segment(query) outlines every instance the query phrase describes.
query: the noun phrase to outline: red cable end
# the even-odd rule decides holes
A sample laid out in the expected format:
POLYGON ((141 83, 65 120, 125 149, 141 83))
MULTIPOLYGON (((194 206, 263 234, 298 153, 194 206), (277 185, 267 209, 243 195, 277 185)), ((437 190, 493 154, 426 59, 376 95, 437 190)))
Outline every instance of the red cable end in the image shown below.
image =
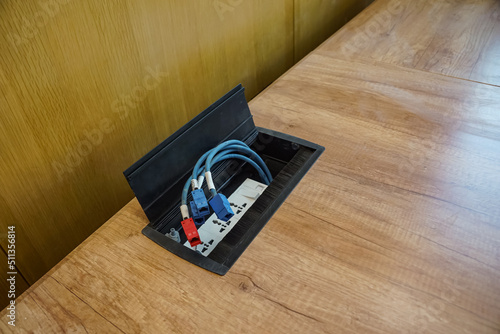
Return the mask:
POLYGON ((186 236, 191 246, 192 247, 193 247, 202 243, 197 229, 194 223, 193 218, 184 219, 181 223, 186 236))

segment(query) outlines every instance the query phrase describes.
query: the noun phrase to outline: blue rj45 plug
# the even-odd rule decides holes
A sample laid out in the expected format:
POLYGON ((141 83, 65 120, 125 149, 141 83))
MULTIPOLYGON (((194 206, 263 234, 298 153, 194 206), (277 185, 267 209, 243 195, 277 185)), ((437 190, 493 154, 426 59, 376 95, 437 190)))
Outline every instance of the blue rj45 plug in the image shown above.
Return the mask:
POLYGON ((200 214, 200 213, 198 210, 194 201, 190 201, 190 204, 189 202, 192 217, 197 228, 198 227, 199 227, 205 223, 205 216, 200 214))
POLYGON ((222 194, 219 193, 213 197, 210 201, 209 203, 213 210, 216 214, 218 218, 219 219, 223 221, 228 221, 234 214, 234 213, 227 198, 222 194))
POLYGON ((199 216, 204 217, 209 215, 210 213, 209 207, 204 193, 202 189, 196 189, 191 192, 193 200, 194 203, 199 216))

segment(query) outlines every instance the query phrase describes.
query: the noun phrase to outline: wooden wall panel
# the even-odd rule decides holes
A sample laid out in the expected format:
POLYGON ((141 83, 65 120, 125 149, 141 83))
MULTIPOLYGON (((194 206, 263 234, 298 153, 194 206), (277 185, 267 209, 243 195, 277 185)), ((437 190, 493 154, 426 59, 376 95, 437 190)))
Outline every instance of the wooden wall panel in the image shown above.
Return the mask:
POLYGON ((326 38, 361 6, 356 2, 331 2, 286 0, 266 1, 223 0, 209 1, 180 0, 112 1, 31 0, 22 2, 9 0, 0 2, 0 203, 0 234, 9 225, 16 225, 18 238, 18 265, 28 284, 33 283, 133 197, 123 176, 122 171, 232 87, 241 82, 247 88, 247 99, 251 98, 273 81, 309 50, 326 38))
POLYGON ((274 1, 248 1, 226 0, 204 2, 191 0, 97 1, 42 0, 38 1, 1 1, 0 6, 0 189, 0 230, 5 231, 7 225, 16 225, 18 230, 18 261, 20 269, 31 284, 62 258, 133 197, 123 176, 122 171, 232 87, 241 82, 247 87, 247 97, 251 98, 293 64, 293 4, 290 0, 274 1))
POLYGON ((294 26, 295 32, 294 37, 295 53, 295 61, 298 61, 314 49, 356 15, 363 9, 373 2, 373 0, 360 0, 356 1, 348 0, 294 0, 294 26))

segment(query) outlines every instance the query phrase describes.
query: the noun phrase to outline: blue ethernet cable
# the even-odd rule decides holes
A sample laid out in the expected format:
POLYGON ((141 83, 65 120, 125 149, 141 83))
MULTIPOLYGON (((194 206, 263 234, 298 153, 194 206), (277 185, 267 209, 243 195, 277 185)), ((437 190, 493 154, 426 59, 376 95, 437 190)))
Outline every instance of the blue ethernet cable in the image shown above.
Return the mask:
MULTIPOLYGON (((246 153, 250 150, 253 154, 254 153, 245 143, 238 140, 231 140, 224 142, 226 145, 224 151, 229 150, 234 150, 242 153, 246 153)), ((195 179, 201 165, 205 163, 206 159, 208 156, 214 149, 212 149, 208 151, 203 155, 202 155, 196 164, 193 170, 193 174, 192 178, 195 179)))
POLYGON ((234 156, 233 151, 246 153, 256 160, 258 164, 260 164, 262 168, 258 168, 259 171, 263 171, 266 177, 262 178, 267 182, 265 183, 272 181, 272 177, 269 170, 262 159, 252 150, 245 144, 239 141, 231 140, 220 144, 209 152, 211 153, 206 157, 205 166, 205 176, 209 190, 213 196, 209 203, 219 219, 223 221, 228 221, 234 214, 227 198, 222 194, 217 193, 210 170, 215 161, 216 154, 219 154, 216 156, 230 157, 228 156, 238 157, 242 160, 255 162, 249 158, 238 154, 234 156))
MULTIPOLYGON (((246 156, 239 154, 224 151, 218 155, 214 158, 214 164, 227 159, 237 159, 242 160, 249 163, 250 165, 256 169, 263 182, 267 185, 271 184, 272 179, 273 178, 268 176, 263 169, 258 163, 246 156)), ((202 172, 206 172, 206 168, 205 167, 202 171, 202 172)))
MULTIPOLYGON (((200 176, 199 171, 200 167, 205 164, 206 159, 209 154, 210 154, 212 150, 209 150, 204 154, 200 157, 195 166, 193 169, 192 176, 192 180, 194 180, 194 184, 192 183, 193 187, 193 191, 194 190, 198 188, 201 188, 202 184, 198 184, 196 183, 196 179, 200 176)), ((237 144, 233 144, 225 148, 228 149, 237 149, 237 148, 242 145, 237 144)), ((203 181, 203 176, 202 179, 200 183, 204 182, 203 181)), ((242 142, 242 144, 246 146, 246 144, 242 142)))
MULTIPOLYGON (((189 203, 195 226, 199 227, 205 223, 205 218, 209 213, 207 201, 202 189, 197 189, 192 191, 193 200, 189 203)), ((211 191, 213 198, 208 202, 216 214, 218 218, 224 221, 228 221, 234 214, 226 197, 222 194, 218 194, 213 187, 211 191)), ((228 159, 239 159, 249 163, 253 167, 257 170, 261 178, 266 185, 270 185, 270 181, 257 163, 245 156, 237 154, 225 152, 221 152, 215 157, 213 161, 214 164, 228 159)), ((189 219, 189 210, 187 204, 187 196, 192 179, 188 179, 185 184, 183 189, 181 201, 181 213, 184 219, 189 219)), ((202 170, 198 171, 198 176, 203 174, 204 170, 203 168, 202 170)))
MULTIPOLYGON (((237 154, 227 153, 222 153, 214 158, 213 165, 224 160, 231 159, 239 159, 247 162, 256 169, 264 183, 269 186, 271 180, 269 180, 266 174, 256 162, 245 156, 237 154)), ((182 193, 181 205, 187 205, 187 198, 189 190, 191 183, 191 179, 188 179, 185 184, 182 193)), ((197 175, 193 175, 193 180, 204 173, 204 168, 198 171, 197 175)))
MULTIPOLYGON (((197 189, 202 186, 197 184, 197 175, 199 175, 199 169, 205 161, 205 169, 207 172, 207 164, 209 165, 208 171, 210 171, 211 165, 214 163, 211 161, 208 162, 208 158, 213 152, 213 156, 218 150, 221 153, 231 153, 229 152, 248 154, 252 158, 259 164, 266 174, 268 179, 271 181, 272 177, 266 165, 262 159, 252 150, 245 143, 238 140, 229 140, 219 145, 215 148, 207 152, 203 155, 199 159, 193 169, 192 177, 192 181, 193 190, 197 189)), ((203 176, 200 176, 201 181, 199 183, 203 183, 203 176)))
POLYGON ((209 203, 219 219, 226 221, 230 219, 234 214, 226 197, 222 194, 218 194, 212 179, 210 170, 212 166, 221 161, 228 159, 238 159, 247 162, 256 169, 264 183, 268 185, 272 180, 272 175, 264 162, 248 145, 241 141, 237 140, 229 140, 206 152, 200 157, 193 169, 191 179, 188 179, 182 191, 181 204, 181 213, 184 219, 189 218, 189 210, 187 206, 187 197, 190 183, 193 189, 192 194, 193 200, 190 204, 194 221, 197 226, 201 226, 204 222, 206 217, 210 212, 206 198, 201 186, 203 182, 203 173, 205 173, 209 190, 213 196, 209 203), (200 170, 204 162, 205 164, 204 168, 200 170), (198 176, 201 181, 197 181, 198 176), (250 155, 248 157, 242 154, 250 155))
POLYGON ((262 168, 266 174, 269 180, 273 180, 270 172, 263 160, 251 149, 244 143, 240 141, 236 140, 230 140, 220 144, 209 152, 211 153, 206 157, 205 168, 206 172, 210 172, 211 166, 213 163, 212 161, 217 153, 222 150, 226 151, 227 150, 236 150, 242 153, 246 153, 256 160, 256 161, 262 168))

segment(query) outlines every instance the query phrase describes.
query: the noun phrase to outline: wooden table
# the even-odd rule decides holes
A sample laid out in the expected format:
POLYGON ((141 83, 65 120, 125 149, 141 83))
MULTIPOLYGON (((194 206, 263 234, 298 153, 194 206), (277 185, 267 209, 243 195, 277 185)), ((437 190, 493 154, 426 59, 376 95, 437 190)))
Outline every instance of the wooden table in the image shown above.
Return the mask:
MULTIPOLYGON (((250 106, 257 125, 281 131, 324 145, 327 150, 226 276, 221 277, 196 267, 166 251, 140 234, 147 221, 136 199, 132 201, 18 299, 16 328, 29 332, 164 333, 498 333, 500 329, 500 18, 500 4, 497 0, 471 1, 434 0, 396 1, 379 0, 252 101, 250 106)), ((1 333, 14 329, 6 324, 6 310, 2 311, 1 333)))

